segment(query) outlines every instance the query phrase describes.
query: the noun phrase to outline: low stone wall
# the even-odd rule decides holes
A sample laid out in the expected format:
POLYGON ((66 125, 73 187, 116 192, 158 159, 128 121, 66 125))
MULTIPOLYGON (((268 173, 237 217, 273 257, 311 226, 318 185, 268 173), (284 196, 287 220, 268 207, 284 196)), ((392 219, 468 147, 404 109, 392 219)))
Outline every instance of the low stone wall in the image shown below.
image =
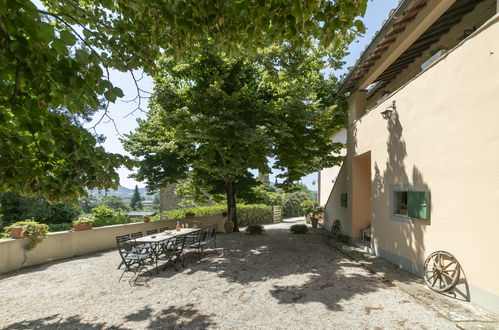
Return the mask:
POLYGON ((50 261, 79 256, 105 250, 111 249, 116 247, 115 237, 121 235, 139 231, 145 234, 147 230, 158 229, 161 227, 175 228, 178 220, 181 224, 188 223, 191 228, 195 222, 199 222, 203 227, 214 224, 218 224, 218 232, 224 232, 224 218, 221 216, 208 216, 206 217, 198 217, 191 219, 164 220, 146 223, 142 222, 101 227, 76 232, 68 231, 49 233, 46 238, 31 251, 25 251, 24 246, 26 239, 0 239, 0 274, 26 267, 45 263, 50 261))

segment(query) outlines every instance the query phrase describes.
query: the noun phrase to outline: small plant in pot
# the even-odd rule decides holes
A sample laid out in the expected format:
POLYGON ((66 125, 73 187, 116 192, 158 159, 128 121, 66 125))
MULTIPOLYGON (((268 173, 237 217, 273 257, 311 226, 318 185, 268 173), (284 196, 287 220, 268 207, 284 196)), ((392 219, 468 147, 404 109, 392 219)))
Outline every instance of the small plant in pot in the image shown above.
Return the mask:
POLYGON ((150 222, 150 218, 148 217, 144 217, 143 220, 145 222, 150 222))
POLYGON ((407 215, 407 204, 405 203, 401 203, 400 205, 399 212, 400 214, 407 215))
POLYGON ((348 243, 350 241, 350 237, 348 235, 342 234, 338 234, 337 237, 338 241, 345 243, 348 243))
POLYGON ((250 234, 262 234, 264 231, 264 227, 261 225, 255 224, 251 224, 253 225, 248 225, 248 228, 247 226, 246 231, 250 234))
POLYGON ((319 219, 323 217, 322 216, 324 209, 323 207, 317 205, 313 208, 312 213, 312 219, 311 217, 312 228, 316 229, 318 225, 319 219))
POLYGON ((295 224, 290 227, 290 231, 295 234, 305 234, 308 232, 308 228, 307 225, 303 224, 295 224))
POLYGON ((17 222, 6 228, 6 231, 10 232, 10 236, 13 238, 28 238, 28 243, 24 246, 27 251, 32 249, 45 238, 48 231, 48 226, 45 224, 41 224, 31 219, 26 220, 17 222))
POLYGON ((186 212, 185 214, 185 218, 195 218, 195 213, 191 212, 186 212))
POLYGON ((305 217, 306 223, 310 223, 311 219, 311 214, 316 206, 317 203, 314 201, 310 199, 308 200, 304 200, 304 201, 300 203, 300 206, 305 215, 305 217))
POLYGON ((77 220, 73 221, 73 231, 79 231, 92 229, 94 220, 94 218, 88 217, 81 217, 77 220))

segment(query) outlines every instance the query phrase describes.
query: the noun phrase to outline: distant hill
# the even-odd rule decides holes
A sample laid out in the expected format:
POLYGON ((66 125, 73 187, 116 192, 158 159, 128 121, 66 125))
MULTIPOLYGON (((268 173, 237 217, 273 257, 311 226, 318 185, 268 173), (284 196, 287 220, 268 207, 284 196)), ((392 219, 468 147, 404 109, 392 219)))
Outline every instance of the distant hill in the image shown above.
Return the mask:
MULTIPOLYGON (((133 193, 135 188, 131 189, 120 185, 119 186, 117 190, 111 190, 107 191, 107 194, 109 196, 130 197, 133 193)), ((88 191, 90 195, 105 195, 106 191, 104 190, 93 189, 88 191)), ((139 188, 139 192, 143 198, 146 196, 147 192, 146 188, 139 188)))

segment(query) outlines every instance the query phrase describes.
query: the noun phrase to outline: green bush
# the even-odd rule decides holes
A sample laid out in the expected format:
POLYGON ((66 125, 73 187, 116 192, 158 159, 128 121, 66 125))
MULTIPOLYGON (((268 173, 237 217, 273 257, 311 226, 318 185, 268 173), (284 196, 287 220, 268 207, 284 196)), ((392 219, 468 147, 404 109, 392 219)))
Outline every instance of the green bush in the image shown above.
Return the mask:
POLYGON ((114 211, 103 206, 99 206, 93 209, 93 215, 95 219, 93 222, 93 227, 99 227, 119 224, 123 224, 137 222, 141 221, 140 219, 136 219, 130 218, 120 212, 122 210, 114 211))
MULTIPOLYGON (((241 204, 237 204, 237 213, 239 226, 247 226, 253 224, 273 223, 273 214, 272 207, 260 204, 247 205, 241 204)), ((197 217, 208 216, 221 215, 225 212, 227 212, 227 206, 219 204, 210 206, 202 207, 187 208, 163 212, 161 216, 158 215, 151 218, 151 221, 157 221, 161 218, 172 219, 184 219, 188 213, 194 213, 197 217)))
POLYGON ((49 233, 50 232, 54 232, 71 230, 72 228, 72 223, 59 223, 57 224, 47 224, 49 233))
POLYGON ((3 236, 8 238, 10 235, 10 227, 22 227, 22 231, 24 235, 28 236, 28 241, 24 248, 27 250, 31 250, 45 238, 48 231, 48 225, 39 223, 31 219, 28 220, 16 222, 5 228, 3 236))
POLYGON ((264 232, 264 227, 261 225, 257 224, 253 224, 248 226, 247 225, 246 231, 250 234, 260 234, 264 232))
POLYGON ((295 234, 304 234, 308 232, 308 227, 304 224, 295 224, 290 227, 290 231, 295 234))
POLYGON ((45 223, 58 224, 66 223, 71 222, 78 217, 79 213, 76 209, 70 206, 65 204, 59 203, 60 204, 51 205, 50 208, 51 212, 51 216, 47 219, 45 223))
POLYGON ((94 218, 90 217, 81 217, 76 220, 73 221, 73 225, 82 224, 93 224, 95 220, 94 218))
POLYGON ((56 223, 66 223, 70 222, 78 216, 79 211, 70 205, 60 203, 51 205, 44 197, 26 197, 14 192, 6 192, 0 194, 0 213, 2 220, 1 226, 7 226, 12 223, 28 219, 32 219, 38 222, 47 224, 56 223))

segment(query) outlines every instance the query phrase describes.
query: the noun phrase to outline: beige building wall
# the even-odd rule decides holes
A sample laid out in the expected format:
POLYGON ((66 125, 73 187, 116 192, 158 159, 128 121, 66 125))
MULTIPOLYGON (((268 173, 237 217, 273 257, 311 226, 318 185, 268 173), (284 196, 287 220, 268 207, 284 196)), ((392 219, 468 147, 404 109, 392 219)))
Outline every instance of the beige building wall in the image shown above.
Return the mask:
MULTIPOLYGON (((341 167, 342 166, 332 166, 334 167, 324 169, 318 172, 318 203, 323 206, 325 206, 329 198, 341 167)), ((331 137, 332 142, 346 144, 347 140, 347 129, 342 129, 331 137)), ((340 155, 344 156, 346 153, 346 147, 340 155)))
POLYGON ((325 212, 324 225, 327 230, 331 230, 333 224, 335 220, 339 220, 341 225, 340 227, 340 231, 345 232, 351 232, 351 228, 348 216, 348 207, 341 207, 341 194, 345 193, 349 196, 347 189, 347 175, 346 162, 341 167, 336 178, 334 188, 329 195, 328 200, 322 205, 325 205, 325 212))
POLYGON ((471 291, 470 298, 499 313, 499 266, 497 254, 499 250, 499 220, 495 208, 499 200, 499 26, 496 18, 487 24, 425 71, 397 91, 389 98, 353 124, 349 129, 346 189, 350 190, 356 186, 349 176, 358 175, 353 158, 370 152, 371 205, 363 199, 358 203, 349 204, 349 217, 353 227, 357 226, 352 209, 371 208, 374 237, 373 244, 378 254, 415 273, 421 273, 423 261, 432 251, 443 250, 452 253, 460 263, 471 291), (430 220, 422 220, 393 215, 393 191, 402 189, 430 191, 430 220), (390 120, 384 120, 380 113, 392 104, 396 100, 396 113, 390 120))

